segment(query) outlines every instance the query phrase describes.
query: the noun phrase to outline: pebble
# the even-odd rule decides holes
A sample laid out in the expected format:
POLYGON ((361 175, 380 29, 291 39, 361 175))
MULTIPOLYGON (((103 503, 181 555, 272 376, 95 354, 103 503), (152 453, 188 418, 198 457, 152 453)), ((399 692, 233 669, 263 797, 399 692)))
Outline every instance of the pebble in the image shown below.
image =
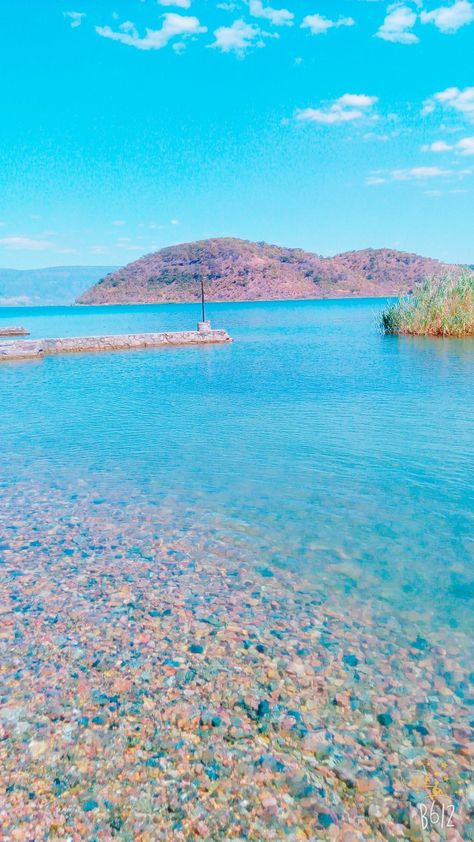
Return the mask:
POLYGON ((260 719, 264 717, 269 715, 270 711, 270 706, 268 701, 266 700, 261 700, 258 705, 257 712, 257 717, 260 719))
POLYGON ((456 805, 456 842, 473 836, 467 810, 473 808, 472 772, 470 642, 458 629, 423 635, 412 623, 376 622, 354 587, 345 597, 315 594, 310 584, 281 565, 272 570, 242 559, 238 552, 189 525, 162 535, 165 514, 137 499, 109 502, 106 495, 80 487, 41 494, 32 483, 2 495, 0 557, 0 765, 5 786, 0 792, 0 818, 4 840, 122 840, 128 842, 236 840, 330 842, 421 839, 417 806, 439 784, 443 798, 456 805))
POLYGON ((97 809, 99 805, 98 804, 94 799, 89 799, 84 802, 83 807, 84 812, 90 812, 97 809))
POLYGON ((204 648, 202 645, 193 643, 188 648, 189 651, 194 654, 201 654, 204 652, 204 648))

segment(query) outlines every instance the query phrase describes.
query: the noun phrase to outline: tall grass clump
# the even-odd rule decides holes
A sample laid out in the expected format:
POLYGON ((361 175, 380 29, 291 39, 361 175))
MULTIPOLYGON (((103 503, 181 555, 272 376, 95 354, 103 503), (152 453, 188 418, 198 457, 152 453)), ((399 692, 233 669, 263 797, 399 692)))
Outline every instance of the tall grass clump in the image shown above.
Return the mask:
POLYGON ((447 275, 437 278, 428 278, 410 294, 401 298, 395 303, 388 306, 381 314, 381 329, 386 334, 396 334, 449 337, 463 337, 474 336, 474 273, 465 271, 458 275, 447 275))

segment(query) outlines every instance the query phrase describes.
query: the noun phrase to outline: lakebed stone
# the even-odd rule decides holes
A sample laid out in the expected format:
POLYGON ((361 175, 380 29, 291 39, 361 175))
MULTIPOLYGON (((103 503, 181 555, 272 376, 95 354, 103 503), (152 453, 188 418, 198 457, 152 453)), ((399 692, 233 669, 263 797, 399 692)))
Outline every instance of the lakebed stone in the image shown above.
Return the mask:
POLYGON ((472 836, 467 811, 474 801, 471 783, 469 677, 462 655, 469 642, 457 631, 449 653, 454 688, 430 707, 446 656, 435 644, 418 659, 403 626, 377 627, 368 622, 368 608, 352 599, 343 609, 330 594, 322 606, 312 598, 311 586, 289 570, 277 569, 270 578, 235 554, 209 554, 207 537, 197 525, 176 537, 172 512, 145 506, 141 497, 114 505, 93 488, 71 487, 69 496, 51 487, 45 495, 31 478, 1 499, 0 524, 12 526, 0 547, 1 660, 0 763, 4 785, 0 797, 4 839, 133 839, 142 842, 236 839, 344 842, 422 839, 418 803, 429 798, 437 781, 456 809, 455 842, 472 836), (335 696, 361 701, 359 707, 333 704, 335 696), (321 640, 321 629, 338 645, 328 649, 321 640), (427 721, 432 743, 419 731, 427 721), (219 617, 217 625, 202 621, 219 617))

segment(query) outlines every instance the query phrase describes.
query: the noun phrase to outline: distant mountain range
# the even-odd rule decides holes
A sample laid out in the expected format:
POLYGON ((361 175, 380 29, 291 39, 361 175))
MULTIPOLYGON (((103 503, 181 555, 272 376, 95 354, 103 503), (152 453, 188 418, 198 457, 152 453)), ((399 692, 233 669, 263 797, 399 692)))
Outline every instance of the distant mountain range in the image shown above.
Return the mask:
POLYGON ((104 266, 67 266, 28 270, 0 269, 0 306, 4 306, 72 304, 78 296, 107 273, 114 271, 118 267, 104 266))
POLYGON ((200 280, 204 280, 207 300, 229 301, 382 296, 389 296, 408 292, 425 277, 459 271, 459 267, 416 255, 389 249, 371 249, 349 252, 327 258, 299 249, 294 249, 230 238, 216 238, 168 247, 140 259, 106 275, 77 299, 82 304, 177 302, 196 301, 200 296, 200 280))

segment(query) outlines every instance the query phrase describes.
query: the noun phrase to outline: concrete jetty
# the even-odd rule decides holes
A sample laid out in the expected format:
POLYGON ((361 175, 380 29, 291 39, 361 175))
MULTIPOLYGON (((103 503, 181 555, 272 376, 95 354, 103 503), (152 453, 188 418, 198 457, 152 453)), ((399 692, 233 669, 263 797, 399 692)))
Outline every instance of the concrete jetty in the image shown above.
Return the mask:
POLYGON ((62 338, 50 338, 15 341, 0 343, 0 361, 41 358, 47 355, 67 353, 94 352, 187 345, 221 344, 233 341, 225 329, 203 329, 200 325, 198 330, 190 331, 94 336, 62 338))
POLYGON ((15 326, 11 327, 0 327, 0 336, 25 336, 29 335, 29 331, 25 328, 20 326, 15 326))

